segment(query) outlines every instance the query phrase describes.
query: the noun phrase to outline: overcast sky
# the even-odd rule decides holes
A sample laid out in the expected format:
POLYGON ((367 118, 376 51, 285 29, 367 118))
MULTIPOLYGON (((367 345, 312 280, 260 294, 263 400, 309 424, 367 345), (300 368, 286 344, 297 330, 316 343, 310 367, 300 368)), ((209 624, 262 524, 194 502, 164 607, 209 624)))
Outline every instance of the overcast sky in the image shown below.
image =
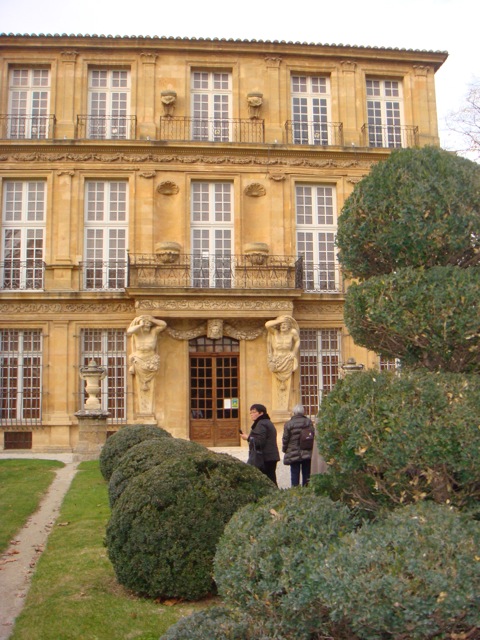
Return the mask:
POLYGON ((464 104, 469 86, 475 78, 480 78, 480 63, 478 31, 479 0, 300 0, 222 0, 141 0, 137 2, 117 0, 0 0, 0 33, 130 35, 269 40, 431 50, 448 52, 450 56, 435 76, 441 143, 444 148, 453 149, 459 144, 445 126, 445 118, 449 112, 457 110, 464 104))

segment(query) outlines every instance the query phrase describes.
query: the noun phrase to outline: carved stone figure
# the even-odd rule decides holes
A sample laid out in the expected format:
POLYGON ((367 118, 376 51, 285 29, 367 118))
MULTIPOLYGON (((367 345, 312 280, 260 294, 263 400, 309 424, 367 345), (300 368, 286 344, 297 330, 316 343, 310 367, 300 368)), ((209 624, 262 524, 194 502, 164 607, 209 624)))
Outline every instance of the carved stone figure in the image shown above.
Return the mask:
POLYGON ((223 319, 209 319, 207 327, 207 337, 211 339, 219 339, 223 337, 223 319))
POLYGON ((158 336, 166 327, 166 323, 162 320, 157 319, 152 316, 142 315, 134 319, 127 330, 127 336, 132 336, 133 346, 133 351, 130 357, 130 367, 129 372, 136 377, 138 398, 139 406, 139 410, 142 415, 149 415, 153 414, 153 383, 155 375, 159 368, 160 362, 160 358, 156 352, 158 336))
POLYGON ((280 316, 275 319, 264 323, 267 330, 267 350, 268 366, 279 382, 281 390, 285 390, 290 379, 293 373, 298 367, 298 356, 300 343, 299 328, 295 319, 290 316, 280 316))

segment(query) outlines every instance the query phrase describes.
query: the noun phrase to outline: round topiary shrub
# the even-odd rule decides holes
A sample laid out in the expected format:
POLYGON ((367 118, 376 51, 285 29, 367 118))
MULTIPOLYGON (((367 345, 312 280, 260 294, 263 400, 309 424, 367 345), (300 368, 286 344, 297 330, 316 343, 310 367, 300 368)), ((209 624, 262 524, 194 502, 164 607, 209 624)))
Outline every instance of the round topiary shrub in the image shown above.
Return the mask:
POLYGON ((391 513, 388 518, 364 526, 358 532, 345 536, 340 545, 333 549, 324 568, 325 582, 324 596, 333 620, 347 619, 359 638, 366 640, 405 639, 412 640, 435 640, 478 638, 480 633, 480 523, 451 508, 429 502, 400 508, 391 513))
POLYGON ((111 508, 123 492, 132 477, 141 474, 155 466, 160 465, 174 458, 189 457, 197 453, 204 454, 208 450, 203 446, 194 442, 176 438, 160 438, 156 437, 139 443, 132 447, 122 456, 110 478, 109 487, 109 499, 111 508))
POLYGON ((259 637, 289 640, 311 640, 313 632, 330 636, 332 630, 327 611, 321 600, 323 577, 323 564, 333 548, 345 534, 355 529, 356 523, 346 506, 318 496, 303 488, 278 492, 236 512, 228 524, 218 545, 214 563, 214 573, 219 592, 226 604, 247 613, 255 622, 255 629, 262 632, 259 637))
POLYGON ((180 619, 176 624, 169 628, 167 632, 159 640, 253 640, 248 631, 248 624, 241 614, 224 606, 215 606, 205 610, 199 611, 185 618, 180 619))
POLYGON ((170 433, 163 429, 154 425, 140 425, 127 425, 108 438, 101 451, 99 460, 100 466, 100 470, 105 480, 109 480, 116 466, 125 452, 133 446, 145 440, 156 438, 172 437, 170 433))
POLYGON ((380 349, 385 356, 401 358, 403 365, 420 365, 432 371, 439 370, 464 373, 480 373, 480 269, 476 267, 462 269, 454 265, 427 269, 402 268, 389 275, 373 277, 359 284, 352 284, 348 290, 345 302, 345 321, 351 335, 357 345, 376 351, 380 349))
POLYGON ((344 204, 338 223, 337 241, 342 268, 346 276, 363 279, 392 272, 404 267, 432 267, 452 264, 465 267, 479 263, 480 213, 479 205, 480 189, 480 166, 474 162, 434 147, 394 150, 386 160, 375 165, 367 176, 359 182, 344 204))
POLYGON ((237 509, 278 489, 274 484, 258 470, 226 454, 216 454, 208 451, 203 454, 173 459, 132 478, 113 508, 106 535, 108 553, 120 583, 139 594, 157 598, 181 597, 190 600, 199 599, 215 591, 213 579, 213 558, 218 540, 226 524, 237 509))
POLYGON ((480 489, 480 380, 479 376, 404 370, 399 375, 388 372, 368 371, 354 374, 339 381, 322 403, 318 421, 317 444, 329 467, 329 473, 313 476, 310 484, 316 491, 370 512, 376 512, 381 506, 390 508, 426 499, 454 505, 462 509, 477 508, 480 489))

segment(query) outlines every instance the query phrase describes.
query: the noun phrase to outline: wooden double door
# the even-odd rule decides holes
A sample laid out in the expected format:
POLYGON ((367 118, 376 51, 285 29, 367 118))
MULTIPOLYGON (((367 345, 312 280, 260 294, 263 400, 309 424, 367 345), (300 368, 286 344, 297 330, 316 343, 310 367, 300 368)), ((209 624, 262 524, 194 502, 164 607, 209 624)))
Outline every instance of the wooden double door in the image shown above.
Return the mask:
POLYGON ((218 339, 200 337, 189 341, 190 359, 190 439, 209 447, 239 446, 240 442, 239 372, 239 344, 236 340, 225 337, 218 339))

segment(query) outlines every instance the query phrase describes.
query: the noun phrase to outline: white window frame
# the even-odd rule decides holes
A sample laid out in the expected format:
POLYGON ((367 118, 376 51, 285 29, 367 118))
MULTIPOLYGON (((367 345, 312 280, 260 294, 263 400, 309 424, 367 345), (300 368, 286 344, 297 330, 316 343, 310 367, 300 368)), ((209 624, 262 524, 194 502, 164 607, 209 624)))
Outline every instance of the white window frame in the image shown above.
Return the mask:
POLYGON ((87 139, 117 139, 121 140, 130 139, 130 113, 131 75, 129 69, 89 69, 88 78, 88 120, 87 139))
POLYGON ((333 328, 317 329, 300 329, 300 381, 302 402, 308 415, 312 418, 316 416, 323 399, 333 388, 340 377, 340 366, 342 358, 342 334, 341 329, 333 328))
POLYGON ((402 81, 395 79, 366 78, 368 146, 386 148, 400 148, 408 146, 405 137, 403 106, 403 94, 402 81))
POLYGON ((3 185, 2 227, 1 238, 0 288, 11 290, 42 290, 44 285, 44 260, 45 246, 47 181, 33 181, 7 180, 3 185))
POLYGON ((378 355, 378 360, 377 364, 380 371, 398 371, 401 366, 401 362, 399 358, 395 358, 387 357, 382 355, 378 355))
POLYGON ((8 139, 44 139, 52 137, 48 112, 50 100, 50 70, 45 68, 11 68, 9 74, 9 104, 8 139))
POLYGON ((193 141, 232 142, 232 72, 222 70, 214 71, 191 70, 191 102, 192 128, 191 135, 193 141))
POLYGON ((316 184, 306 184, 302 183, 295 186, 296 233, 297 257, 303 257, 304 283, 304 288, 308 291, 340 292, 341 283, 335 242, 337 230, 337 214, 336 189, 334 185, 316 184))
POLYGON ((4 425, 13 424, 41 424, 42 416, 42 367, 43 363, 42 330, 0 329, 0 424, 4 425))
POLYGON ((233 183, 225 181, 217 182, 193 181, 191 185, 191 232, 192 262, 192 283, 194 287, 207 288, 231 288, 234 284, 234 273, 232 260, 234 244, 234 198, 233 183))
POLYGON ((83 286, 85 290, 123 290, 127 282, 127 260, 129 203, 128 180, 86 180, 85 185, 84 245, 84 263, 83 286))
MULTIPOLYGON (((107 376, 99 382, 101 387, 100 396, 101 410, 109 412, 108 422, 114 424, 126 423, 127 419, 127 364, 126 331, 122 329, 83 328, 81 332, 81 353, 80 360, 85 367, 93 360, 98 365, 106 368, 107 376)), ((81 409, 85 407, 86 395, 85 386, 82 382, 81 391, 81 409)))
POLYGON ((330 79, 326 76, 313 76, 294 74, 291 77, 292 140, 293 144, 304 144, 322 146, 327 146, 330 142, 331 134, 329 130, 330 114, 330 79))

